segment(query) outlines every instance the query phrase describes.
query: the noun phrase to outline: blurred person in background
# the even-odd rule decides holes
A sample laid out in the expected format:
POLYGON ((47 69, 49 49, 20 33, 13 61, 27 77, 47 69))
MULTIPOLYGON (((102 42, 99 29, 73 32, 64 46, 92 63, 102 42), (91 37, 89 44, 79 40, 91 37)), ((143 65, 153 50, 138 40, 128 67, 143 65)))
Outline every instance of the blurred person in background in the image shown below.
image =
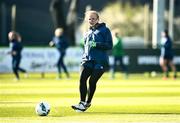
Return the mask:
POLYGON ((80 96, 80 100, 79 104, 75 105, 72 105, 72 107, 75 111, 79 112, 83 112, 87 110, 91 105, 91 102, 96 89, 96 85, 98 81, 101 77, 105 71, 105 70, 109 64, 109 58, 107 52, 107 51, 112 49, 112 38, 111 33, 109 29, 106 25, 105 23, 99 23, 99 14, 95 11, 87 11, 85 14, 85 19, 89 25, 89 29, 86 33, 84 39, 84 52, 82 58, 81 68, 80 79, 79 90, 80 96), (87 87, 87 80, 89 80, 89 84, 88 82, 89 87, 87 87))
POLYGON ((119 70, 119 66, 121 66, 120 67, 125 74, 125 78, 128 78, 128 73, 127 68, 123 61, 123 56, 124 58, 125 53, 123 48, 122 39, 119 34, 117 30, 114 30, 112 34, 113 34, 113 47, 112 51, 113 61, 112 71, 111 75, 112 73, 111 78, 114 79, 115 77, 115 73, 118 68, 119 70), (118 64, 119 62, 119 65, 118 64))
POLYGON ((67 39, 66 39, 64 34, 62 33, 64 32, 62 28, 57 28, 54 33, 54 37, 53 37, 52 41, 49 42, 49 44, 51 47, 54 46, 56 47, 59 53, 59 57, 57 63, 58 72, 57 79, 63 78, 62 77, 61 73, 61 69, 62 67, 65 73, 67 78, 71 77, 70 76, 68 70, 67 72, 67 68, 65 64, 64 63, 64 58, 66 54, 66 51, 68 47, 68 44, 67 39))
POLYGON ((8 54, 11 54, 12 58, 12 65, 13 73, 14 73, 16 78, 15 79, 15 80, 19 80, 20 79, 18 71, 20 71, 24 73, 25 73, 25 77, 29 76, 28 75, 25 69, 21 68, 20 67, 21 58, 22 58, 21 54, 23 47, 21 41, 22 40, 20 34, 14 31, 12 31, 8 33, 8 38, 10 42, 9 47, 10 45, 10 52, 9 50, 8 54))
POLYGON ((169 65, 172 70, 173 72, 173 78, 176 79, 177 77, 176 68, 173 62, 174 52, 173 54, 172 45, 172 41, 168 33, 168 30, 164 30, 161 34, 161 46, 160 61, 160 65, 162 69, 164 74, 163 79, 167 79, 169 76, 169 72, 168 67, 169 65))

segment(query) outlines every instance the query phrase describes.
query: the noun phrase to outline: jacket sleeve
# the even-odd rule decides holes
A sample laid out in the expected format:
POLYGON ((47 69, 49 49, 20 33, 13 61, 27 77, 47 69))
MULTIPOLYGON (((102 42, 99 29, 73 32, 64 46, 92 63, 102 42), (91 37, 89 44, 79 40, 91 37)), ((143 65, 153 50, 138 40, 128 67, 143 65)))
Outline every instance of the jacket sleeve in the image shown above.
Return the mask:
POLYGON ((96 42, 96 48, 104 50, 111 50, 113 46, 112 40, 112 36, 110 30, 107 28, 105 32, 104 34, 103 32, 103 36, 105 41, 103 42, 96 42))
POLYGON ((168 50, 171 49, 172 45, 172 43, 170 39, 168 39, 168 41, 164 44, 164 48, 168 50))

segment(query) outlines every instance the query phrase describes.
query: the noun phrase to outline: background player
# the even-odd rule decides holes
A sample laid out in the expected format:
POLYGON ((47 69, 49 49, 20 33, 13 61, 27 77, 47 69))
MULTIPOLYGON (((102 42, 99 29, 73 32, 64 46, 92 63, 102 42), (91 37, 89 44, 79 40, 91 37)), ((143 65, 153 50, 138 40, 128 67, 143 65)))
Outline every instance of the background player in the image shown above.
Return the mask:
POLYGON ((128 76, 128 73, 127 68, 123 61, 124 53, 125 55, 124 51, 121 36, 120 38, 119 34, 117 30, 114 30, 112 34, 113 34, 113 48, 112 52, 113 58, 113 63, 114 63, 112 67, 112 73, 111 78, 114 79, 115 77, 115 72, 118 67, 117 66, 117 65, 119 61, 119 65, 122 69, 122 70, 125 74, 125 78, 129 77, 128 76))
POLYGON ((8 37, 9 38, 11 51, 8 52, 8 54, 11 54, 12 58, 12 65, 13 73, 15 74, 16 80, 19 80, 20 79, 18 71, 20 71, 24 73, 26 73, 25 75, 27 76, 27 73, 25 69, 21 68, 20 67, 21 58, 21 54, 23 47, 21 41, 22 40, 20 34, 14 31, 10 31, 12 32, 9 32, 8 37))
POLYGON ((57 77, 58 79, 62 77, 61 74, 61 66, 66 74, 67 78, 68 78, 70 77, 65 64, 64 63, 64 59, 68 45, 68 43, 64 35, 63 34, 63 29, 61 28, 57 28, 55 31, 54 35, 55 33, 55 35, 52 40, 52 41, 49 42, 50 47, 51 46, 54 46, 54 44, 57 49, 59 53, 59 57, 57 63, 58 73, 57 77))
POLYGON ((164 30, 161 34, 162 38, 161 39, 161 48, 160 61, 160 65, 164 73, 164 75, 163 79, 167 79, 169 76, 168 65, 169 65, 174 73, 173 77, 174 79, 177 78, 176 68, 173 62, 173 58, 174 54, 172 48, 172 41, 169 35, 167 30, 164 30))

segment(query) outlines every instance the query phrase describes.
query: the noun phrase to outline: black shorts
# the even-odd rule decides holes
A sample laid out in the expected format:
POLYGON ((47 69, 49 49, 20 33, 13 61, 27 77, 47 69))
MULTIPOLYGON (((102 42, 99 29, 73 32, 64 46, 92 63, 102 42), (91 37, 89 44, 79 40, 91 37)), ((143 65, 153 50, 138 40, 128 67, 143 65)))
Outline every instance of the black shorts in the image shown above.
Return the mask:
POLYGON ((171 60, 169 61, 173 60, 173 56, 171 55, 165 55, 163 58, 167 60, 171 60))
POLYGON ((87 68, 86 67, 93 69, 95 69, 106 70, 106 67, 104 65, 97 63, 94 61, 84 61, 81 63, 81 67, 87 68))

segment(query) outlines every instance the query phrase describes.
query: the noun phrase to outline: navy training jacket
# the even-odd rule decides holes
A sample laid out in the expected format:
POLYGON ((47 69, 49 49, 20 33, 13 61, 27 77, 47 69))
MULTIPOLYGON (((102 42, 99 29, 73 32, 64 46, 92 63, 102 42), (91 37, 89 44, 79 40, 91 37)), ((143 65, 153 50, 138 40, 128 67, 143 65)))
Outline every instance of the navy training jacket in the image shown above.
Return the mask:
POLYGON ((113 45, 112 40, 112 36, 110 30, 106 27, 105 23, 99 23, 101 24, 97 24, 94 28, 90 28, 88 32, 85 34, 84 41, 84 48, 83 59, 82 57, 83 62, 87 61, 91 61, 92 60, 96 62, 97 63, 104 64, 108 64, 109 62, 109 58, 107 52, 107 51, 112 49, 113 45), (91 41, 97 42, 96 43, 96 47, 93 47, 90 45, 91 41))
POLYGON ((63 35, 59 37, 54 36, 53 39, 53 41, 57 49, 61 52, 65 52, 66 48, 67 50, 68 44, 67 40, 64 35, 63 35))
POLYGON ((166 38, 162 38, 161 43, 161 55, 160 56, 164 58, 171 59, 173 58, 174 54, 172 48, 172 42, 170 38, 168 37, 166 38))
POLYGON ((16 59, 22 58, 21 57, 21 52, 23 48, 22 44, 16 40, 13 39, 10 44, 11 52, 14 52, 15 50, 16 54, 11 56, 16 59))

